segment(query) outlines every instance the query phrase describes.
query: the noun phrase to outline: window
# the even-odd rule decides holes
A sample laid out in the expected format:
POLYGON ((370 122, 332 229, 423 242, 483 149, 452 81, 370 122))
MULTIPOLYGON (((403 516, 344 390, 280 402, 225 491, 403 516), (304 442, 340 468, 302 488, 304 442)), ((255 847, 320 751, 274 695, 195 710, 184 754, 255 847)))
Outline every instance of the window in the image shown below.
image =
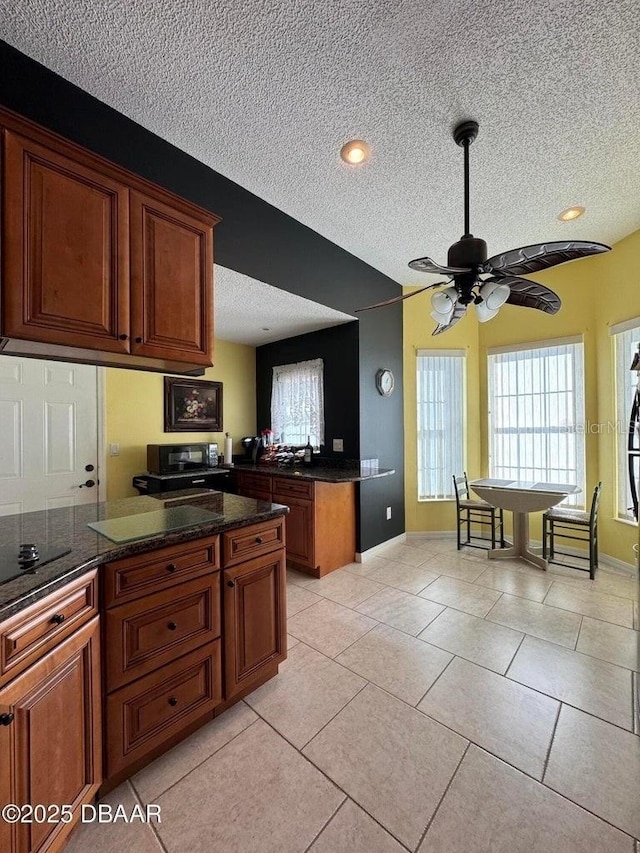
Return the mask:
POLYGON ((271 406, 271 425, 276 443, 291 445, 306 445, 308 435, 312 445, 317 448, 324 444, 324 408, 323 363, 322 358, 310 361, 273 367, 271 406))
POLYGON ((613 337, 615 352, 616 414, 615 426, 617 451, 617 517, 624 520, 635 521, 632 506, 632 500, 629 483, 628 458, 628 426, 639 374, 629 369, 640 344, 640 318, 611 327, 610 332, 613 337))
POLYGON ((583 343, 575 338, 568 341, 541 344, 535 347, 491 351, 488 358, 489 386, 490 473, 492 477, 526 481, 576 484, 583 490, 582 494, 568 497, 566 503, 584 506, 584 456, 585 452, 583 343))
POLYGON ((440 500, 453 498, 452 476, 461 475, 464 469, 464 392, 465 356, 464 350, 418 350, 417 355, 417 437, 418 500, 440 500))

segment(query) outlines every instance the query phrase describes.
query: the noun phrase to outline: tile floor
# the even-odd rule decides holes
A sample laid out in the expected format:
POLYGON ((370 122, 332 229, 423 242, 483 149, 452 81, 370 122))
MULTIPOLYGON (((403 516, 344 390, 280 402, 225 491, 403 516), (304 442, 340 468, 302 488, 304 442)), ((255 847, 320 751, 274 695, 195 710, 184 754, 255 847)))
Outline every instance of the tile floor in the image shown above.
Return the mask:
POLYGON ((594 582, 585 574, 554 566, 546 574, 517 561, 488 561, 484 553, 469 548, 458 553, 453 540, 415 537, 362 564, 352 564, 320 580, 289 570, 289 656, 279 675, 107 796, 110 804, 158 803, 163 823, 150 826, 86 824, 73 832, 68 853, 112 853, 126 849, 136 853, 423 853, 584 853, 640 853, 640 742, 632 697, 638 670, 638 581, 601 568, 594 582))

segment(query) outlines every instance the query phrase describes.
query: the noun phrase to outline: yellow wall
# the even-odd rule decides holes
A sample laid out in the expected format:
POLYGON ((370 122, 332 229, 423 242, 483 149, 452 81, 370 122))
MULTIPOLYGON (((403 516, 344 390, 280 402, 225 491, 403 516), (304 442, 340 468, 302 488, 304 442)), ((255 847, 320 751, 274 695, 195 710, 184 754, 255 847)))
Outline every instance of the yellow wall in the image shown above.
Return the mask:
POLYGON ((215 344, 215 366, 207 370, 203 379, 223 382, 223 433, 164 433, 164 388, 163 375, 148 372, 107 368, 106 373, 106 435, 107 449, 112 442, 120 445, 120 456, 107 458, 107 499, 111 500, 139 494, 131 485, 132 476, 146 471, 146 443, 195 442, 218 442, 220 454, 224 448, 224 432, 230 432, 234 440, 234 452, 240 452, 240 438, 256 430, 255 348, 217 340, 215 344))
MULTIPOLYGON (((467 466, 470 476, 488 474, 488 425, 487 350, 492 347, 581 335, 584 342, 585 370, 585 414, 587 425, 605 424, 615 418, 614 366, 612 342, 608 332, 610 325, 640 315, 640 235, 638 231, 616 244, 610 253, 563 265, 532 277, 558 292, 564 303, 557 316, 506 305, 496 318, 483 325, 468 317, 442 336, 431 338, 430 296, 428 292, 404 303, 405 342, 405 386, 406 530, 455 530, 455 511, 452 503, 418 503, 416 470, 415 347, 453 348, 468 347, 468 379, 467 466), (473 386, 474 374, 479 382, 476 390, 473 386)), ((587 503, 598 478, 603 481, 599 526, 600 552, 630 563, 634 562, 631 547, 638 537, 637 527, 616 520, 616 434, 593 425, 585 436, 587 492, 587 503)), ((532 516, 531 537, 541 539, 540 518, 532 516)))

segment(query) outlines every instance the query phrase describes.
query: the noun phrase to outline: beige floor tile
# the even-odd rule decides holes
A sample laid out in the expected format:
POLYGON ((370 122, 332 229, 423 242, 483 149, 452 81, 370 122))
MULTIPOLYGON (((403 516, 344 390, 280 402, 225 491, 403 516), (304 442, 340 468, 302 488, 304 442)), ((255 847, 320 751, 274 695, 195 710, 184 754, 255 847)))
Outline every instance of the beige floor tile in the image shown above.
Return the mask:
POLYGON ((358 606, 357 610, 395 628, 415 636, 445 609, 442 606, 392 587, 386 587, 358 606))
POLYGON ((464 752, 467 741, 404 703, 369 684, 318 734, 304 750, 304 754, 393 835, 410 849, 415 849, 464 752))
POLYGON ((292 583, 287 585, 287 615, 292 616, 304 609, 322 600, 321 597, 309 591, 301 586, 292 583))
POLYGON ((350 563, 343 567, 343 570, 355 574, 365 577, 376 570, 376 569, 384 567, 389 561, 380 557, 373 556, 365 559, 365 561, 360 563, 356 562, 350 563))
POLYGON ((576 650, 603 660, 638 671, 640 667, 640 632, 584 616, 583 618, 576 650))
POLYGON ((243 702, 239 702, 160 757, 132 777, 132 782, 141 800, 146 803, 154 802, 158 796, 186 775, 258 719, 257 715, 243 702))
POLYGON ((552 583, 551 579, 542 576, 538 577, 528 573, 521 572, 501 566, 492 565, 484 570, 482 574, 475 580, 476 584, 492 588, 509 594, 538 602, 542 602, 552 583))
POLYGON ((603 592, 608 594, 631 599, 637 601, 640 597, 640 586, 637 577, 623 576, 599 569, 596 574, 593 584, 593 590, 599 592, 603 592))
POLYGON ((288 650, 291 649, 300 642, 298 639, 289 634, 287 634, 287 646, 288 650))
POLYGON ((504 593, 502 597, 486 616, 487 620, 498 623, 533 636, 573 649, 576 643, 581 621, 580 615, 504 593))
POLYGON ((299 853, 309 845, 344 800, 344 795, 263 721, 258 721, 159 798, 163 820, 157 831, 168 853, 223 853, 247 853, 258 850, 262 853, 299 853))
POLYGON ((415 567, 400 563, 389 561, 367 576, 370 579, 415 595, 437 578, 438 574, 426 567, 415 567))
POLYGON ((456 658, 449 666, 420 703, 417 708, 490 752, 538 779, 542 779, 545 762, 559 708, 559 702, 460 658, 456 658))
POLYGON ((478 617, 448 608, 422 631, 418 638, 502 674, 506 671, 524 635, 518 631, 492 623, 478 617))
POLYGON ((305 591, 309 591, 348 607, 355 607, 381 589, 382 585, 371 580, 367 577, 361 577, 345 571, 338 570, 305 586, 305 591))
POLYGON ((630 628, 633 628, 633 616, 632 601, 604 593, 570 587, 562 583, 554 583, 545 600, 546 604, 630 628))
POLYGON ((559 584, 572 586, 577 589, 581 589, 587 591, 593 588, 593 582, 590 578, 589 573, 575 568, 570 564, 562 565, 555 563, 550 563, 548 566, 547 575, 559 584))
POLYGON ((336 658, 338 662, 411 705, 416 705, 431 685, 452 659, 453 655, 385 625, 379 625, 351 646, 343 653, 336 658))
MULTIPOLYGON (((99 823, 98 820, 78 825, 73 831, 64 853, 120 853, 124 850, 133 851, 137 853, 164 853, 150 825, 133 822, 129 824, 122 821, 111 823, 99 823)), ((138 802, 128 782, 125 782, 99 801, 110 805, 114 809, 119 805, 125 806, 126 814, 130 814, 133 807, 138 802)))
POLYGON ((501 596, 501 592, 447 577, 439 577, 419 594, 420 596, 428 599, 480 617, 484 617, 501 596))
POLYGON ((632 729, 631 703, 631 672, 604 661, 531 637, 526 637, 507 673, 510 678, 624 728, 632 729))
POLYGON ((428 558, 428 554, 423 550, 419 548, 411 547, 411 545, 395 544, 378 552, 378 556, 391 561, 402 563, 413 566, 419 566, 428 558))
POLYGON ((360 808, 352 800, 347 800, 340 808, 338 812, 311 847, 308 853, 406 853, 405 849, 360 808))
POLYGON ((289 658, 280 667, 279 674, 246 697, 247 703, 262 717, 299 750, 367 683, 362 678, 302 642, 291 651, 289 658))
POLYGON ((633 853, 633 841, 627 836, 530 778, 476 747, 471 745, 417 853, 532 853, 633 853))
POLYGON ((329 600, 323 600, 288 619, 288 632, 298 639, 306 643, 329 657, 334 657, 378 624, 375 620, 329 600))
POLYGON ((287 567, 287 584, 293 584, 301 586, 304 586, 317 578, 290 567, 287 567))
POLYGON ((640 738, 573 708, 563 705, 556 731, 544 780, 546 784, 621 829, 636 837, 640 837, 639 783, 640 779, 640 738))
POLYGON ((486 567, 484 562, 468 559, 456 555, 442 554, 430 556, 423 566, 440 575, 444 575, 469 582, 473 582, 482 574, 486 567))

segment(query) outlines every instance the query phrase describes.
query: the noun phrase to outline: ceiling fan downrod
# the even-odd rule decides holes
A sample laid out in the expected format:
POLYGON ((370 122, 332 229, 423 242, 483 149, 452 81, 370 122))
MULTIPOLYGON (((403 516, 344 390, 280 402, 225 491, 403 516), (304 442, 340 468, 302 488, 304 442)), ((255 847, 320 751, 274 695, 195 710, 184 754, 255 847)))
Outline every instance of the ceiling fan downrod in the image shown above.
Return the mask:
POLYGON ((457 145, 463 147, 464 153, 464 233, 462 239, 472 237, 470 230, 469 199, 469 147, 476 138, 479 130, 479 126, 477 122, 471 120, 463 122, 456 126, 453 132, 453 138, 457 145))

